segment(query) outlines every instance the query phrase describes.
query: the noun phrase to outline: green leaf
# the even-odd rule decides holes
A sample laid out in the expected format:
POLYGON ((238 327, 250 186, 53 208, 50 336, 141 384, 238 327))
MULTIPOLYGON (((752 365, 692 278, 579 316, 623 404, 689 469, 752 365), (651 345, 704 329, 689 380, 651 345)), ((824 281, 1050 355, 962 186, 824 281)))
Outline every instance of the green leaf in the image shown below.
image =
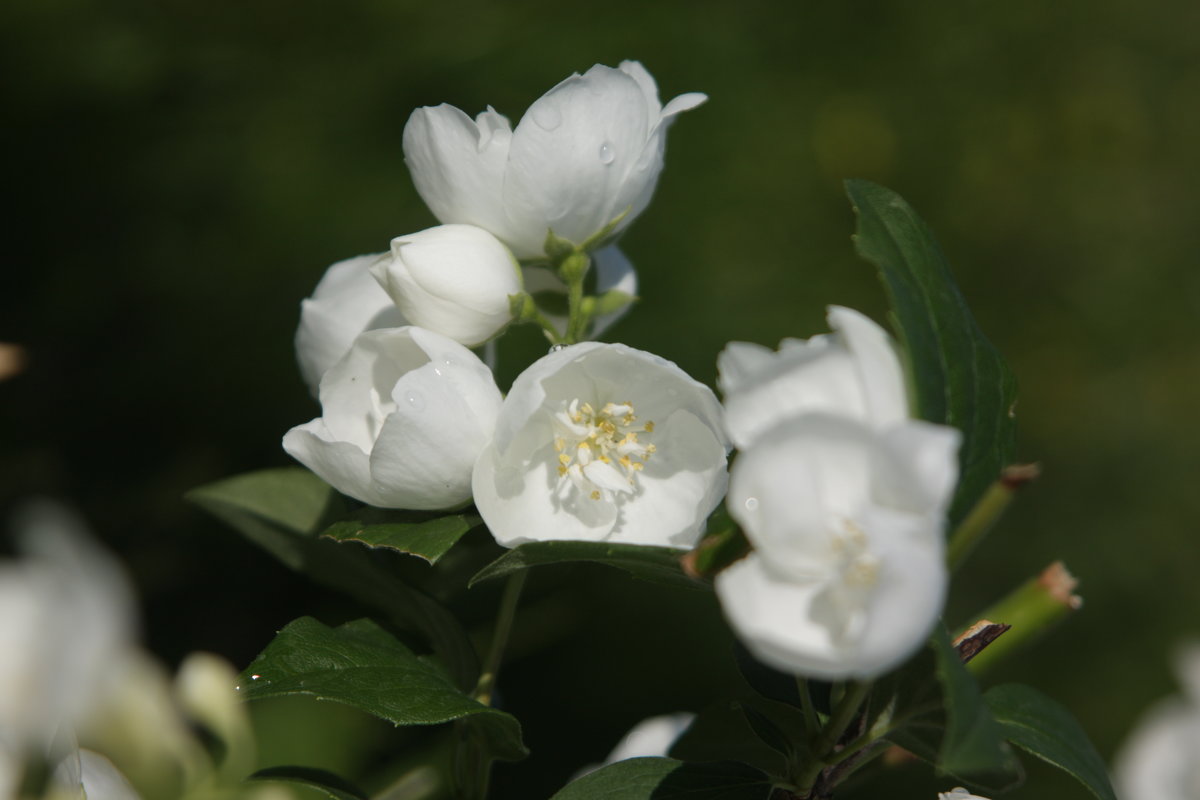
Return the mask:
POLYGON ((740 709, 755 736, 764 744, 787 759, 791 759, 795 753, 795 749, 789 738, 775 723, 771 718, 754 707, 742 704, 740 709))
POLYGON ((649 581, 694 589, 704 589, 704 585, 686 576, 679 563, 685 552, 673 548, 599 542, 571 541, 545 541, 526 543, 510 550, 478 572, 469 582, 470 586, 538 565, 583 561, 603 564, 621 569, 636 577, 649 581))
POLYGON ((1066 708, 1033 688, 1017 684, 1007 684, 992 688, 985 693, 984 698, 1009 742, 1039 758, 1071 774, 1101 800, 1117 800, 1109 779, 1106 766, 1081 727, 1066 708))
POLYGON ((974 677, 967 671, 944 629, 939 627, 935 632, 933 641, 937 662, 937 674, 943 690, 943 700, 946 712, 946 727, 937 762, 941 770, 992 789, 1005 788, 1021 780, 1019 766, 1005 742, 999 726, 984 701, 974 677))
POLYGON ((756 769, 735 762, 691 763, 668 758, 636 758, 617 762, 600 768, 572 782, 553 796, 550 800, 767 800, 772 788, 769 779, 756 769))
POLYGON ((489 718, 483 729, 488 736, 490 749, 499 759, 516 760, 528 754, 521 740, 520 725, 513 716, 478 702, 457 688, 444 670, 435 661, 414 654, 408 647, 370 620, 362 619, 332 628, 306 616, 288 624, 242 674, 239 685, 240 693, 248 700, 301 694, 345 704, 389 721, 398 726, 439 724, 478 715, 489 718))
POLYGON ((344 542, 357 542, 373 548, 386 548, 418 557, 432 564, 436 563, 463 535, 481 522, 479 516, 467 515, 432 516, 418 512, 386 510, 364 507, 346 519, 335 523, 323 531, 322 536, 344 542))
POLYGON ((295 766, 277 766, 263 769, 248 776, 247 780, 264 781, 278 781, 308 786, 321 792, 333 800, 366 800, 367 794, 336 774, 320 769, 295 766))
POLYGON ((350 547, 316 535, 332 521, 329 516, 346 514, 337 493, 304 469, 286 468, 247 473, 194 489, 185 497, 234 528, 292 569, 305 574, 319 583, 338 589, 381 611, 397 626, 423 634, 446 664, 461 689, 473 688, 478 675, 478 659, 471 641, 454 615, 427 594, 407 584, 396 572, 394 561, 364 548, 350 547))
POLYGON ((954 282, 949 266, 930 229, 898 194, 865 180, 848 180, 845 188, 859 218, 854 239, 858 254, 876 266, 890 296, 893 314, 907 355, 917 414, 927 421, 954 426, 963 432, 960 483, 949 514, 952 525, 960 521, 1006 466, 1012 463, 1015 444, 1015 379, 994 346, 984 337, 954 282))

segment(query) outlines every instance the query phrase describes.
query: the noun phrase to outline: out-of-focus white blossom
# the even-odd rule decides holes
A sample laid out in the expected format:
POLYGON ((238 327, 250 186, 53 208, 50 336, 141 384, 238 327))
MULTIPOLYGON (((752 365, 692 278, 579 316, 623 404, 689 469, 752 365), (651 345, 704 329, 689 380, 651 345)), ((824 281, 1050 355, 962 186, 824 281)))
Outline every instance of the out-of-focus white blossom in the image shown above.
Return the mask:
POLYGON ((988 800, 988 798, 972 794, 967 789, 960 787, 956 787, 949 792, 943 793, 939 793, 938 800, 988 800))
POLYGON ((723 394, 729 435, 739 449, 748 447, 763 433, 781 422, 806 412, 827 412, 860 420, 880 429, 909 418, 903 370, 889 334, 868 318, 851 309, 835 306, 828 310, 828 320, 833 333, 815 336, 807 340, 785 339, 776 352, 759 345, 732 341, 718 357, 718 386, 723 394))
POLYGON ((1144 714, 1119 750, 1114 761, 1114 777, 1117 791, 1122 800, 1194 800, 1200 796, 1200 644, 1193 643, 1182 649, 1176 660, 1176 672, 1185 690, 1185 695, 1167 698, 1154 705, 1144 714))
POLYGON ((489 107, 474 120, 458 109, 446 104, 414 110, 404 130, 404 153, 418 192, 441 223, 467 223, 487 229, 505 242, 519 259, 541 258, 548 230, 579 245, 625 213, 616 230, 625 228, 648 204, 662 168, 667 129, 676 115, 699 105, 707 98, 698 92, 681 95, 662 106, 654 79, 639 62, 625 60, 616 69, 596 64, 583 75, 575 74, 558 84, 530 107, 514 130, 506 118, 489 107))
POLYGON ((583 540, 684 547, 691 547, 701 535, 707 517, 725 493, 727 445, 722 432, 720 407, 711 391, 665 359, 622 345, 591 342, 562 348, 537 361, 516 379, 497 418, 494 437, 475 465, 473 484, 476 505, 499 544, 509 547, 532 541, 583 540))
POLYGON ((367 330, 402 326, 408 324, 395 304, 369 271, 370 265, 388 254, 375 253, 338 262, 329 267, 317 285, 311 297, 302 301, 300 322, 295 335, 295 349, 302 377, 313 395, 317 394, 321 377, 335 363, 344 356, 357 336, 367 330))
POLYGON ((495 237, 482 228, 463 224, 447 224, 393 239, 390 252, 372 264, 371 272, 410 323, 431 330, 468 346, 480 345, 500 332, 512 319, 510 297, 522 293, 522 278, 520 268, 506 247, 495 237))
POLYGON ((134 612, 130 589, 119 567, 95 545, 76 516, 59 505, 44 501, 29 504, 14 522, 25 558, 0 565, 0 749, 23 758, 28 752, 47 753, 60 731, 70 731, 85 722, 103 702, 120 676, 121 663, 133 640, 134 612))
POLYGON ((320 389, 322 416, 290 430, 282 440, 286 451, 339 491, 371 505, 384 508, 443 509, 464 505, 471 497, 471 471, 477 457, 490 438, 502 399, 489 369, 467 348, 444 336, 416 327, 368 331, 357 338, 350 351, 322 377, 320 389))
POLYGON ((952 428, 908 421, 880 433, 855 418, 808 412, 773 428, 739 456, 733 467, 727 506, 754 546, 753 553, 718 574, 715 587, 726 615, 737 634, 756 657, 779 670, 824 679, 873 678, 898 664, 922 644, 940 613, 948 579, 944 563, 943 518, 956 481, 959 433, 952 428))

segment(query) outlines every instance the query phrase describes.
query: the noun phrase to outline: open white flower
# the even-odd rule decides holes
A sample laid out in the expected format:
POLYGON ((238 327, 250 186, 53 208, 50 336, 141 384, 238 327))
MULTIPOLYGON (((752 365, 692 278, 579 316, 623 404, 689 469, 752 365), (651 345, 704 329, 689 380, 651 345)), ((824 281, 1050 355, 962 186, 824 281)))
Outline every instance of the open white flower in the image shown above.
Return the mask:
POLYGON ((445 336, 412 326, 366 332, 358 337, 349 352, 325 374, 319 390, 323 416, 289 430, 282 442, 286 451, 339 491, 374 506, 390 508, 439 509, 456 507, 469 501, 472 465, 490 437, 502 398, 489 369, 469 350, 445 336))
POLYGON ((706 518, 721 499, 726 485, 727 444, 722 433, 720 406, 712 392, 668 360, 622 345, 590 342, 562 348, 537 361, 516 379, 499 413, 493 440, 483 451, 474 469, 473 486, 476 505, 499 544, 510 547, 529 541, 582 540, 691 547, 703 531, 706 518))
POLYGON ((902 423, 881 434, 854 419, 810 412, 772 429, 739 457, 733 468, 727 506, 756 549, 748 556, 717 575, 716 590, 731 626, 757 658, 782 671, 825 679, 870 678, 883 673, 910 655, 926 638, 941 610, 948 577, 944 562, 943 524, 945 508, 956 483, 959 433, 951 428, 920 422, 902 423))
POLYGON ((718 357, 718 385, 723 394, 729 435, 737 447, 744 448, 773 426, 800 413, 815 411, 828 412, 859 419, 879 429, 910 417, 902 367, 890 337, 881 327, 857 311, 832 305, 827 316, 833 334, 815 336, 807 340, 785 339, 776 352, 760 345, 741 342, 730 343, 718 357))
POLYGON ((391 252, 371 265, 371 272, 410 323, 449 337, 467 346, 482 344, 503 329, 512 319, 510 297, 523 291, 521 271, 508 249, 495 237, 482 228, 461 224, 448 224, 392 239, 391 252))
POLYGON ((1153 706, 1145 713, 1119 750, 1114 761, 1115 784, 1123 800, 1193 800, 1200 795, 1200 645, 1193 644, 1183 649, 1177 658, 1176 671, 1185 689, 1185 695, 1167 698, 1153 706))
POLYGON ((375 253, 338 262, 329 267, 310 297, 302 301, 300 322, 295 337, 296 354, 302 376, 313 395, 317 394, 321 377, 335 363, 344 356, 357 336, 366 330, 403 326, 408 324, 395 304, 369 271, 369 266, 386 254, 375 253))
POLYGON ((943 793, 939 793, 938 800, 988 800, 988 798, 972 794, 967 789, 960 787, 956 787, 949 792, 943 793))
POLYGON ((683 94, 662 107, 653 77, 636 61, 624 61, 616 69, 600 65, 562 81, 533 104, 513 131, 508 120, 490 108, 474 120, 452 105, 418 108, 410 117, 403 135, 405 157, 418 192, 442 223, 466 223, 485 228, 504 241, 520 259, 541 258, 548 230, 580 244, 628 210, 618 229, 626 227, 648 204, 663 165, 666 130, 676 114, 699 106, 707 97, 698 93, 683 94))

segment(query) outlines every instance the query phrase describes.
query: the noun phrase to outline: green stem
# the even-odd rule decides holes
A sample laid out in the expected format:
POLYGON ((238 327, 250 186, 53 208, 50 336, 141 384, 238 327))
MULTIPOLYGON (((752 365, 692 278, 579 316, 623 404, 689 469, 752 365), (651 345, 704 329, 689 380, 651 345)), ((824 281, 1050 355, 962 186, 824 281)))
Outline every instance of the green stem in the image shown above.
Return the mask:
POLYGON ((565 259, 559 270, 560 277, 566 282, 568 290, 568 310, 569 316, 564 343, 569 344, 577 343, 584 337, 591 310, 585 307, 584 280, 590 267, 590 258, 585 251, 576 251, 565 259))
POLYGON ((797 688, 800 699, 805 721, 806 731, 809 735, 818 730, 820 723, 817 713, 813 704, 809 686, 807 679, 797 676, 796 680, 797 688))
POLYGON ((1019 465, 1006 468, 1000 478, 993 483, 950 536, 947 553, 947 562, 950 569, 955 570, 962 564, 973 549, 983 540, 1011 502, 1017 490, 1034 479, 1038 473, 1038 465, 1019 465))
POLYGON ((839 740, 858 714, 864 701, 872 688, 872 681, 847 683, 843 696, 821 732, 812 744, 810 754, 811 761, 800 774, 797 783, 800 788, 800 798, 809 797, 818 778, 828 764, 828 760, 839 740))
POLYGON ((501 599, 492 641, 474 695, 477 700, 485 705, 490 705, 497 675, 501 664, 527 574, 524 569, 515 573, 508 578, 501 599))

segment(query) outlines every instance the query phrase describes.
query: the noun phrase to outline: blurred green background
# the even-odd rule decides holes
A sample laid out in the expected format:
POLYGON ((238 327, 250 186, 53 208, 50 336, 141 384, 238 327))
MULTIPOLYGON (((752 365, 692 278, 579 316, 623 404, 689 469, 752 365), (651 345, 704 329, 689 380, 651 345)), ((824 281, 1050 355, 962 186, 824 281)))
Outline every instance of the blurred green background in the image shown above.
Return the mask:
MULTIPOLYGON (((1021 383, 1020 458, 1043 463, 1044 473, 957 579, 949 616, 959 620, 1059 557, 1082 579, 1083 612, 1000 676, 1034 683, 1069 706, 1109 757, 1145 705, 1174 689, 1167 656, 1198 624, 1196 447, 1200 442, 1196 309, 1200 309, 1200 5, 1182 0, 1017 2, 484 2, 10 0, 0 7, 4 158, 8 189, 0 338, 28 349, 28 370, 0 386, 0 498, 5 508, 36 492, 72 500, 129 565, 144 600, 146 641, 169 662, 194 648, 218 650, 242 667, 288 619, 307 613, 342 619, 354 609, 285 570, 180 499, 186 489, 236 472, 289 463, 278 444, 283 431, 317 413, 295 369, 291 342, 300 303, 329 264, 433 224, 402 164, 401 131, 412 108, 449 101, 474 115, 490 103, 515 122, 529 103, 570 72, 635 57, 647 64, 665 97, 700 89, 711 101, 674 126, 656 200, 622 242, 639 271, 643 301, 612 336, 671 358, 706 383, 715 377, 715 354, 732 338, 766 343, 821 332, 826 304, 848 304, 883 319, 884 297, 871 268, 853 255, 843 177, 867 177, 901 192, 935 229, 983 328, 1009 360, 1021 383)), ((503 677, 509 707, 524 720, 533 758, 497 771, 500 796, 543 797, 645 714, 703 706, 729 671, 728 647, 709 598, 679 598, 600 570, 550 574, 533 588, 526 644, 503 677), (568 646, 546 650, 537 633, 568 646)), ((299 709, 263 709, 269 758, 311 758, 358 771, 404 734, 326 709, 324 739, 282 734, 299 709)), ((1012 798, 1085 797, 1085 791, 1032 764, 1030 784, 1012 798)), ((929 798, 949 785, 900 768, 888 777, 887 796, 929 798)), ((520 330, 500 350, 510 371, 538 353, 537 334, 520 330)), ((475 599, 481 626, 493 594, 475 599)))

